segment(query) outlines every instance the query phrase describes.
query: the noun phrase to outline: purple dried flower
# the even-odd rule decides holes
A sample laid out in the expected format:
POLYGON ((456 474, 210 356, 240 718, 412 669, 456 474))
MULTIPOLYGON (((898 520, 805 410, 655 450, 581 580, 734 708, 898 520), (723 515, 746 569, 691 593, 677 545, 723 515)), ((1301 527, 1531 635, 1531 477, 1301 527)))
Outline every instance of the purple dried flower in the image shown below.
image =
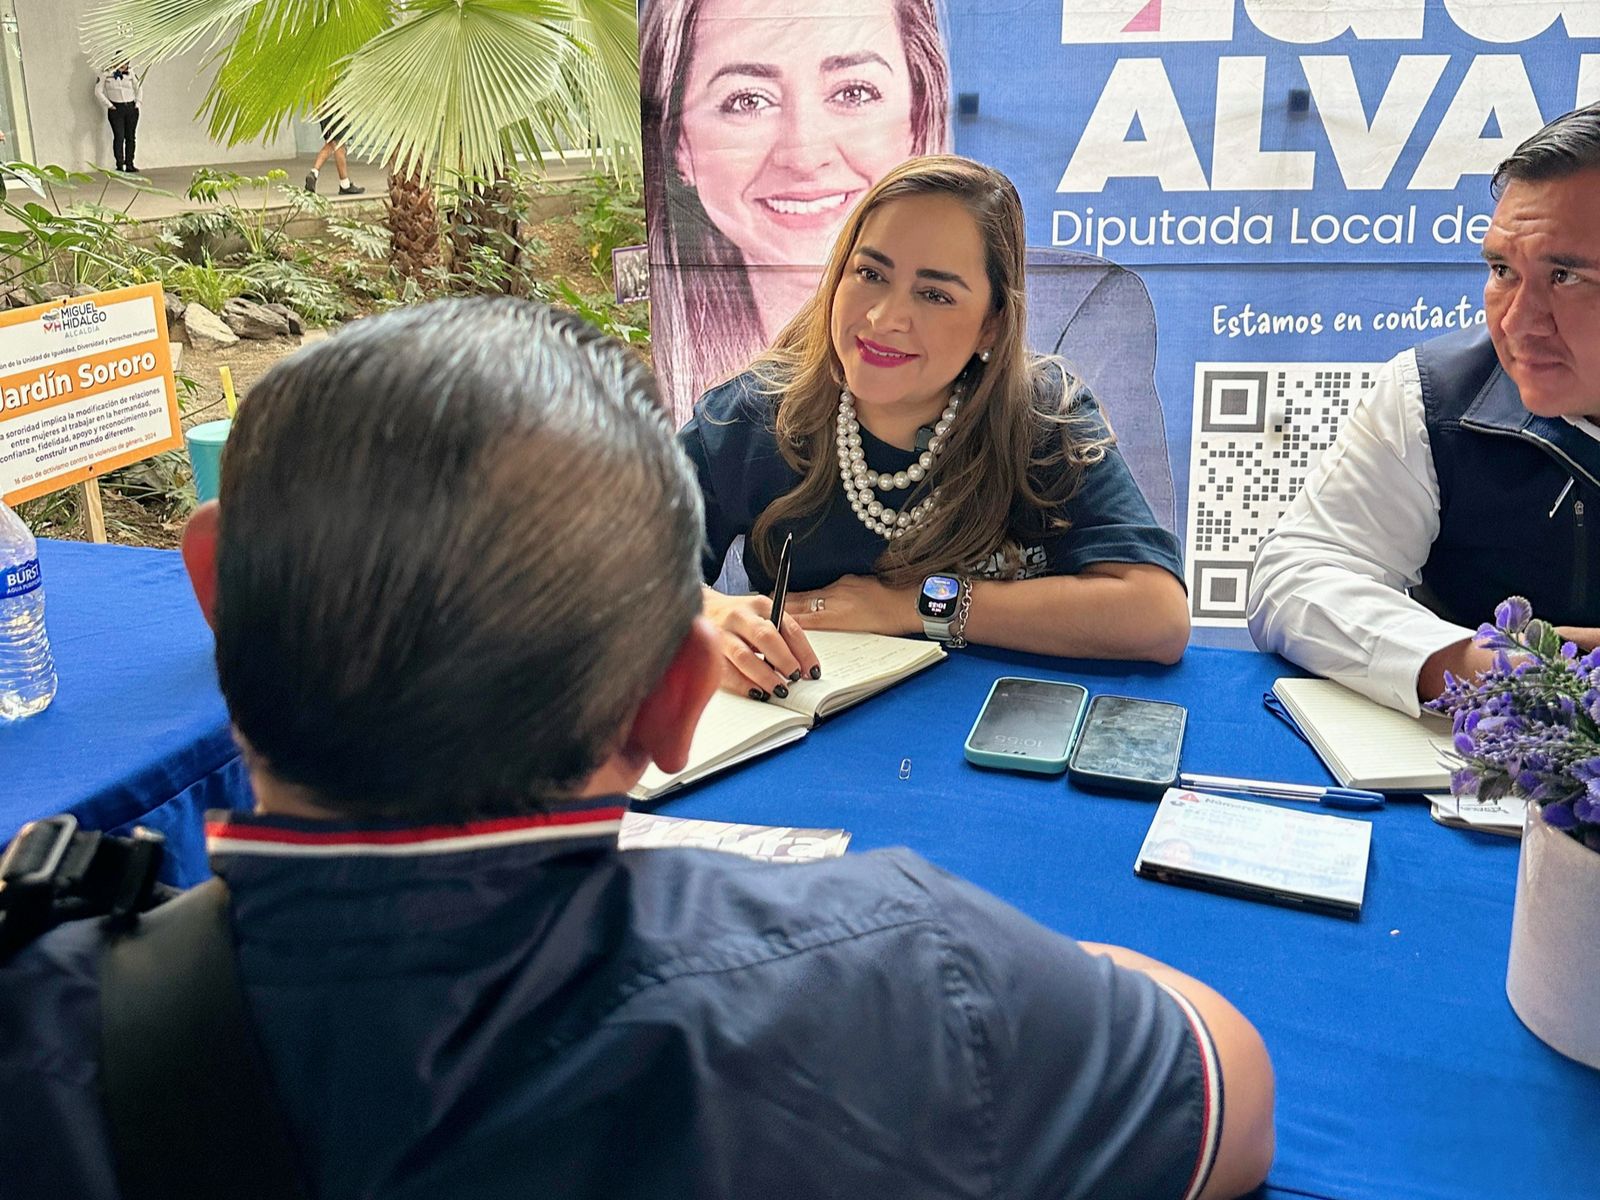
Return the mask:
POLYGON ((1578 821, 1571 805, 1566 803, 1549 803, 1544 805, 1541 811, 1543 816, 1547 823, 1561 830, 1572 830, 1577 827, 1578 821))
POLYGON ((1480 647, 1492 649, 1508 649, 1515 648, 1517 644, 1513 639, 1504 632, 1489 623, 1480 626, 1473 639, 1474 643, 1480 647))
POLYGON ((1516 792, 1540 807, 1549 822, 1588 844, 1600 844, 1600 648, 1579 657, 1576 647, 1559 639, 1548 622, 1535 618, 1526 600, 1513 596, 1496 608, 1494 625, 1481 626, 1475 641, 1494 649, 1493 666, 1470 681, 1447 675, 1445 692, 1426 707, 1451 717, 1452 743, 1460 764, 1452 773, 1452 790, 1460 794, 1474 790, 1486 801, 1516 792))
POLYGON ((1501 602, 1495 609, 1495 626, 1509 633, 1519 633, 1524 629, 1532 618, 1531 602, 1520 596, 1512 596, 1501 602))

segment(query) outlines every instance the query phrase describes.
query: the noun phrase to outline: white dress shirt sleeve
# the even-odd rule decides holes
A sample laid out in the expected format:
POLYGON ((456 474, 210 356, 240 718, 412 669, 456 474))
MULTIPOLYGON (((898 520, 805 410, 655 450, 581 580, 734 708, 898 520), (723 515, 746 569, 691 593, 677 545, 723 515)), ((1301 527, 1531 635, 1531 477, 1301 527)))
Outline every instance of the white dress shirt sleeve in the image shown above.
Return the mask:
POLYGON ((112 106, 106 95, 103 77, 97 76, 95 84, 94 93, 102 108, 109 111, 112 106))
POLYGON ((1427 657, 1475 632, 1437 617, 1404 591, 1416 585, 1439 530, 1439 489, 1429 445, 1415 354, 1408 350, 1378 370, 1372 390, 1359 402, 1278 525, 1259 543, 1246 611, 1252 637, 1261 649, 1278 653, 1314 673, 1339 682, 1391 708, 1418 715, 1417 678, 1427 657))

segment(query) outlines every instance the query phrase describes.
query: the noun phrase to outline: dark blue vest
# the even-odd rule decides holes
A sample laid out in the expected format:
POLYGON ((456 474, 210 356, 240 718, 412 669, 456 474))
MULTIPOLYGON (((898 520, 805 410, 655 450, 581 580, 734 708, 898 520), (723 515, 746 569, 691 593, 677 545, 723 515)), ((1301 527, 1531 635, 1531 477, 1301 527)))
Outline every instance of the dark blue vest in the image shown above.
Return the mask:
POLYGON ((1424 567, 1417 598, 1447 619, 1473 627, 1491 619, 1497 602, 1514 593, 1528 597, 1536 615, 1557 624, 1600 626, 1600 554, 1594 544, 1600 507, 1600 442, 1566 421, 1533 415, 1523 405, 1515 384, 1501 369, 1485 328, 1479 327, 1429 341, 1416 349, 1428 435, 1440 490, 1440 530, 1424 567))

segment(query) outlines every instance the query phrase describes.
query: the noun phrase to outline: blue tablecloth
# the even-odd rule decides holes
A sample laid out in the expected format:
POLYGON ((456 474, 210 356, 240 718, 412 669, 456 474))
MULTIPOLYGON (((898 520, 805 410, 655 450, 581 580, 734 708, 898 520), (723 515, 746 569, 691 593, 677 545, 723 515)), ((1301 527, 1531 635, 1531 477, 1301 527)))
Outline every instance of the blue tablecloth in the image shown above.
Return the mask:
POLYGON ((1078 792, 1063 780, 984 771, 964 762, 961 745, 994 679, 1006 673, 1080 682, 1091 690, 1178 701, 1190 710, 1183 765, 1188 771, 1317 783, 1330 780, 1311 750, 1261 706, 1262 693, 1286 667, 1276 658, 1242 651, 1193 648, 1176 669, 1056 662, 974 648, 821 726, 798 743, 659 806, 669 816, 848 828, 852 851, 902 843, 992 891, 1052 928, 1080 938, 1123 944, 1156 956, 1220 989, 1259 1027, 1272 1051, 1278 1082, 1278 1154, 1266 1195, 1384 1200, 1575 1200, 1600 1194, 1600 1074, 1564 1059, 1528 1034, 1507 1004, 1504 983, 1518 850, 1516 841, 1440 827, 1421 800, 1396 802, 1375 816, 1365 910, 1356 922, 1180 888, 1136 877, 1132 866, 1154 809, 1150 802, 1078 792), (901 760, 910 758, 911 778, 899 780, 901 760))
MULTIPOLYGON (((1205 980, 1229 996, 1264 1033, 1278 1070, 1278 1153, 1266 1195, 1354 1200, 1577 1200, 1600 1196, 1600 1074, 1565 1060, 1532 1037, 1512 1014, 1503 991, 1517 855, 1515 841, 1437 827, 1420 801, 1395 803, 1376 816, 1365 912, 1354 922, 1163 885, 1133 876, 1132 864, 1153 810, 1149 802, 1079 793, 1062 780, 981 771, 964 762, 960 746, 994 678, 1008 673, 1079 681, 1094 691, 1176 700, 1190 709, 1184 769, 1315 783, 1329 778, 1310 750, 1261 707, 1261 695, 1284 664, 1249 652, 1193 648, 1178 668, 1053 662, 975 648, 824 724, 802 741, 660 805, 665 814, 762 823, 837 826, 853 831, 852 850, 903 844, 992 890, 1049 926, 1075 936, 1134 946, 1205 980)), ((43 715, 0 730, 0 838, 28 818, 67 808, 100 828, 141 820, 167 831, 183 883, 205 874, 199 814, 249 800, 215 685, 210 642, 175 554, 45 542, 41 549, 62 689, 43 715)))
POLYGON ((216 685, 212 639, 196 605, 178 553, 45 540, 38 546, 46 594, 46 623, 57 665, 60 686, 52 706, 37 716, 0 725, 0 844, 28 820, 66 810, 90 828, 124 830, 137 822, 162 831, 168 838, 167 880, 184 887, 206 877, 201 816, 206 810, 248 804, 248 787, 216 685))

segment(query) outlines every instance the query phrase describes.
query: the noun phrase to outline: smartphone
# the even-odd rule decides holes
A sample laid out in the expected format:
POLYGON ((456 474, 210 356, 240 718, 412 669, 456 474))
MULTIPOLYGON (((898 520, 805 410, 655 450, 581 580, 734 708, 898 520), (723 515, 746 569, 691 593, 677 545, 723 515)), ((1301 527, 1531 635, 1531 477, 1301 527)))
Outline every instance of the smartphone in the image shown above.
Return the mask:
POLYGON ((1157 797, 1176 784, 1187 713, 1181 705, 1131 697, 1098 694, 1089 706, 1068 769, 1072 783, 1090 789, 1157 797))
POLYGON ((1087 700, 1087 690, 1078 684, 1016 677, 1001 677, 993 685, 964 745, 965 758, 980 766, 1056 775, 1065 769, 1087 700))

